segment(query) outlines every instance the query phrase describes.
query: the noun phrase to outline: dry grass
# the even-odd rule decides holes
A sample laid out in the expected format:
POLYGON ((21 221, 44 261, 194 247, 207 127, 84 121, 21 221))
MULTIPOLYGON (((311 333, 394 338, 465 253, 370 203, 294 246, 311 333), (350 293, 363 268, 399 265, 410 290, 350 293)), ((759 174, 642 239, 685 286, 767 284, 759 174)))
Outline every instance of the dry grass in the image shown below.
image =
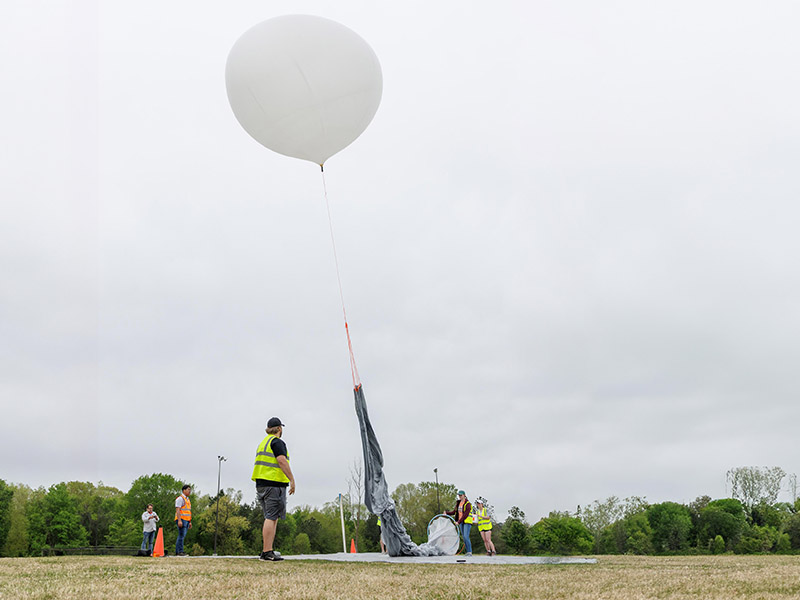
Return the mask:
POLYGON ((596 565, 455 565, 338 563, 319 561, 269 563, 240 559, 178 558, 155 559, 115 557, 67 557, 24 559, 0 559, 0 598, 49 599, 126 598, 250 599, 278 598, 285 600, 329 598, 340 599, 514 599, 697 599, 708 600, 757 599, 762 600, 800 598, 800 556, 638 557, 600 557, 596 565))

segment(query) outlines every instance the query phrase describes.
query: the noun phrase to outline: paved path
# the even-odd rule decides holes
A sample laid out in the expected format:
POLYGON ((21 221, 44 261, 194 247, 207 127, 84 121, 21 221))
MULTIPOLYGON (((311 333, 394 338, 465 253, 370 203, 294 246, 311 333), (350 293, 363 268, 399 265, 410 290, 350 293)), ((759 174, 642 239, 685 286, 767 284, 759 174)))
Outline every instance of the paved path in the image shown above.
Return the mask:
MULTIPOLYGON (((595 558, 575 557, 552 557, 500 555, 496 556, 476 555, 469 557, 463 555, 427 557, 420 556, 406 557, 390 557, 386 554, 376 553, 337 553, 331 554, 284 555, 285 560, 306 560, 352 562, 418 563, 435 564, 498 564, 509 565, 532 564, 593 564, 597 562, 595 558)), ((254 559, 258 556, 245 557, 238 556, 229 556, 223 558, 243 558, 254 559)))

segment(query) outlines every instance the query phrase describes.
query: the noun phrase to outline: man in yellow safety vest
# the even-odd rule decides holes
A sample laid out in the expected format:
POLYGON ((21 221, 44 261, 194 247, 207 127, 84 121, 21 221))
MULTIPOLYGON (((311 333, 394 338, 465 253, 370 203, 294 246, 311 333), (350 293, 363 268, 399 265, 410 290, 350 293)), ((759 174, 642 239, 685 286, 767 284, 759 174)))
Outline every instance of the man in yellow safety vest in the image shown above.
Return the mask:
POLYGON ((289 496, 295 493, 295 480, 289 462, 289 453, 285 443, 281 439, 284 425, 279 418, 273 417, 268 420, 266 430, 267 436, 259 443, 256 452, 254 469, 251 478, 256 484, 256 495, 264 517, 264 523, 262 531, 263 549, 258 559, 266 561, 278 561, 283 560, 279 553, 274 553, 273 546, 278 519, 286 519, 287 487, 289 496))

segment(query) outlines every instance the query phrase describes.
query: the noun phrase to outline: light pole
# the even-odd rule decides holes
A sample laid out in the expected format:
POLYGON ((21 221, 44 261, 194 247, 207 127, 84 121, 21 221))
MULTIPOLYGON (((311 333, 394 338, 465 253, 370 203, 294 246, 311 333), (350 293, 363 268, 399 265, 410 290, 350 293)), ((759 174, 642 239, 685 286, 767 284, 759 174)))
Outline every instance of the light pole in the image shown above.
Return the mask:
POLYGON ((437 510, 438 514, 441 514, 441 511, 439 497, 439 493, 438 472, 438 468, 434 468, 434 471, 436 479, 436 484, 437 506, 437 510))
POLYGON ((221 462, 226 461, 226 457, 218 455, 218 480, 217 495, 216 516, 215 525, 214 548, 213 555, 216 556, 217 554, 218 520, 219 514, 220 486, 221 470, 221 462))

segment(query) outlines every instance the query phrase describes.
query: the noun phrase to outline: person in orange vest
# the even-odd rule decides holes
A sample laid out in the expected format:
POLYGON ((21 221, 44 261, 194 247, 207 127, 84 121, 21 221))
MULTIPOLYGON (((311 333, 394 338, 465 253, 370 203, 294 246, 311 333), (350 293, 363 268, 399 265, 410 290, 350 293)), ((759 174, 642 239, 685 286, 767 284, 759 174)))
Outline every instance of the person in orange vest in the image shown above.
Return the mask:
POLYGON ((192 526, 191 521, 192 517, 191 508, 191 503, 189 496, 191 493, 191 485, 183 485, 181 495, 176 498, 175 503, 176 510, 175 513, 175 520, 178 530, 178 535, 176 543, 176 556, 186 556, 184 549, 184 540, 188 530, 192 526))
POLYGON ((289 463, 289 453, 285 443, 281 438, 284 425, 278 417, 272 417, 267 421, 266 435, 257 447, 253 472, 251 478, 256 483, 256 496, 264 517, 262 532, 263 548, 258 560, 269 561, 279 561, 284 559, 274 551, 273 546, 278 519, 286 519, 287 487, 289 496, 295 493, 295 479, 289 463))
POLYGON ((464 491, 460 489, 455 507, 453 511, 445 511, 446 514, 457 517, 457 523, 465 545, 466 556, 472 556, 472 549, 469 537, 472 521, 472 505, 468 500, 464 491))

